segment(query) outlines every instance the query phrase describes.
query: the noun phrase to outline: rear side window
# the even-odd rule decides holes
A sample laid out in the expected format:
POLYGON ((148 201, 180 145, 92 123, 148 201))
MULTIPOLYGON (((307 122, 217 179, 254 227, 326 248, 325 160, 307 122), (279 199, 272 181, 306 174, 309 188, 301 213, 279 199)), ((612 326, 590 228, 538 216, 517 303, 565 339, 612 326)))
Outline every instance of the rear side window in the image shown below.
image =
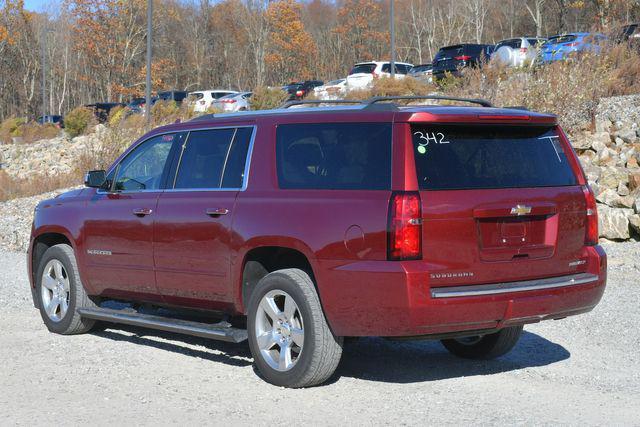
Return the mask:
POLYGON ((429 190, 486 189, 499 188, 520 188, 576 185, 576 180, 556 130, 548 127, 472 126, 412 126, 412 135, 417 175, 420 189, 429 190))
POLYGON ((280 189, 340 189, 363 190, 388 190, 391 186, 391 123, 328 123, 326 124, 300 124, 280 125, 277 129, 277 170, 280 189))
POLYGON ((376 64, 361 64, 353 67, 349 74, 350 75, 360 73, 370 74, 373 73, 376 67, 376 64))
POLYGON ((215 129, 190 132, 188 138, 180 156, 178 171, 175 178, 174 188, 179 189, 240 189, 243 185, 245 174, 245 168, 253 127, 244 127, 242 128, 235 128, 215 129))

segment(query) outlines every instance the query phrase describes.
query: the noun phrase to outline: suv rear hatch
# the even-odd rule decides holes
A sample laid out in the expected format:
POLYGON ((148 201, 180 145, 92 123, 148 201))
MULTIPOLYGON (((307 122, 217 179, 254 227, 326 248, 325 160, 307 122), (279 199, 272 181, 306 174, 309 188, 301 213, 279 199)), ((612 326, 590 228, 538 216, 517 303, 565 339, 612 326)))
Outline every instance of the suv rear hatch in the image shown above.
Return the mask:
POLYGON ((412 124, 413 150, 422 205, 422 258, 428 262, 432 285, 441 286, 507 282, 580 273, 582 250, 585 244, 586 210, 585 188, 580 185, 570 161, 573 155, 554 125, 468 125, 412 124))

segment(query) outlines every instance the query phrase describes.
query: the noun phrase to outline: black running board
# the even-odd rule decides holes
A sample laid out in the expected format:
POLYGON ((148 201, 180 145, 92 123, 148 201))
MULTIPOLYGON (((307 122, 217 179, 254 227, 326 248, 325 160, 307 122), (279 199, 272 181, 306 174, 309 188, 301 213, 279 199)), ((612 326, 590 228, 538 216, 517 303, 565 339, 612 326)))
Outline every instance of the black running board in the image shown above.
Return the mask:
POLYGON ((108 322, 123 324, 176 333, 229 342, 238 343, 246 340, 248 335, 246 330, 232 327, 229 323, 225 321, 213 324, 203 323, 153 315, 139 313, 133 310, 117 310, 105 308, 83 308, 78 310, 78 313, 85 318, 108 322))

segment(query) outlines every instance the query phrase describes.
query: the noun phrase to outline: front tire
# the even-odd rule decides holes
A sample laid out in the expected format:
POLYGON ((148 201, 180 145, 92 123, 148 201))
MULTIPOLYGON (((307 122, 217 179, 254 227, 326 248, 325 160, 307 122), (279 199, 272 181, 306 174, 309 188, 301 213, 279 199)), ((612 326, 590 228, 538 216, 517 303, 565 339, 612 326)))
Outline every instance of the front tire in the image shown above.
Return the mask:
POLYGON ((479 336, 454 339, 447 339, 441 341, 445 348, 451 353, 462 358, 475 359, 493 359, 501 356, 507 353, 515 346, 519 339, 523 330, 523 326, 514 326, 505 328, 495 333, 479 336))
POLYGON ((248 336, 250 348, 257 368, 266 380, 274 385, 295 388, 314 386, 323 383, 333 375, 341 358, 343 341, 341 337, 335 337, 326 322, 314 284, 307 273, 298 269, 285 269, 270 273, 260 280, 250 298, 248 314, 248 336))
POLYGON ((38 299, 41 316, 49 331, 63 335, 78 334, 88 332, 95 324, 95 320, 83 319, 77 312, 77 308, 88 308, 96 306, 86 293, 80 279, 76 259, 72 248, 64 243, 50 247, 43 255, 37 268, 36 283, 36 294, 38 299))

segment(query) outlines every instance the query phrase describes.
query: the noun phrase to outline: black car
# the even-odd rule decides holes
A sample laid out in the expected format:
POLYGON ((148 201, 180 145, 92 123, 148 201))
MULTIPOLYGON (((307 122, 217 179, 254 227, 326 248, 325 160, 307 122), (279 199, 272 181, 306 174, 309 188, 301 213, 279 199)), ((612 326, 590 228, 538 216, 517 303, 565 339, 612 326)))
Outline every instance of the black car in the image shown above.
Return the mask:
POLYGON ((289 100, 295 100, 304 98, 308 93, 312 91, 316 87, 321 86, 325 83, 323 81, 315 80, 309 80, 301 82, 293 82, 287 85, 283 86, 283 90, 289 94, 289 100))
POLYGON ((433 79, 438 80, 444 78, 447 72, 455 76, 461 75, 461 69, 469 67, 478 67, 489 60, 494 45, 482 44, 459 44, 441 48, 437 53, 433 61, 433 79))
POLYGON ((41 116, 36 119, 36 122, 41 125, 46 124, 52 124, 59 128, 63 128, 64 124, 63 117, 59 115, 44 115, 46 116, 41 116))
POLYGON ((181 103, 188 96, 188 92, 182 91, 171 90, 167 91, 159 92, 157 98, 162 101, 169 101, 171 100, 177 103, 181 103))
POLYGON ((117 107, 123 107, 126 105, 122 103, 96 103, 94 104, 89 104, 84 106, 84 107, 92 109, 99 123, 104 123, 108 120, 111 110, 117 107))
POLYGON ((613 37, 614 41, 618 43, 629 43, 633 47, 640 49, 640 23, 635 23, 626 25, 619 29, 617 33, 613 37))
POLYGON ((433 65, 430 63, 426 64, 416 65, 409 69, 407 75, 415 78, 428 81, 432 81, 432 75, 433 65))

